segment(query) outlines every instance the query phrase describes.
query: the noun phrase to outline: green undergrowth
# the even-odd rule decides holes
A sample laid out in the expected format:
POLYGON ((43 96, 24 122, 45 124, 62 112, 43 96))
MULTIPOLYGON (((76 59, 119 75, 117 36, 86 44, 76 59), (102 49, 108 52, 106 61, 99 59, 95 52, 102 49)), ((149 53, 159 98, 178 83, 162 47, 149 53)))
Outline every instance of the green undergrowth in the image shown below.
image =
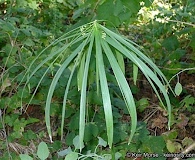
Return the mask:
MULTIPOLYGON (((42 2, 37 0, 27 1, 18 1, 0 0, 0 133, 0 159, 5 160, 55 159, 64 160, 89 159, 107 160, 114 159, 118 160, 139 158, 146 159, 167 159, 168 153, 185 153, 190 155, 194 153, 195 133, 194 127, 195 121, 194 69, 195 53, 194 0, 186 0, 168 3, 160 1, 137 1, 130 4, 128 0, 106 1, 94 1, 88 0, 83 3, 79 0, 57 1, 46 1, 42 2), (150 85, 154 80, 150 84, 140 71, 144 71, 145 67, 139 69, 140 65, 134 65, 140 57, 135 51, 133 62, 125 55, 121 56, 118 52, 126 53, 111 40, 120 33, 126 37, 118 40, 120 43, 128 41, 145 54, 150 60, 146 62, 147 66, 155 63, 167 79, 166 84, 166 91, 169 97, 172 109, 170 114, 167 109, 166 101, 162 98, 162 103, 158 101, 157 94, 162 95, 158 88, 160 83, 154 84, 153 88, 157 88, 155 93, 150 85), (82 90, 84 73, 88 50, 90 43, 86 40, 92 29, 95 37, 93 44, 86 91, 86 107, 85 124, 78 122, 81 120, 80 107, 81 97, 85 90, 82 90), (85 56, 79 62, 79 66, 74 66, 77 59, 73 60, 56 82, 55 91, 46 106, 46 101, 51 90, 49 88, 62 64, 80 45, 86 43, 83 52, 85 56), (124 99, 124 94, 118 86, 118 82, 115 78, 119 72, 124 74, 130 89, 134 98, 130 106, 134 103, 136 113, 131 114, 124 99), (109 125, 113 124, 113 131, 107 133, 108 129, 105 119, 106 114, 103 105, 102 98, 109 99, 102 94, 101 90, 108 91, 112 109, 112 121, 107 121, 109 125), (96 83, 100 76, 103 65, 96 66, 96 50, 103 55, 108 89, 100 84, 96 83), (63 117, 64 93, 72 73, 72 78, 67 96, 66 107, 66 112, 63 117), (117 70, 115 60, 110 63, 105 53, 113 53, 121 70, 117 70), (57 59, 46 59, 53 53, 58 53, 66 48, 66 54, 59 55, 57 59), (97 21, 98 29, 96 33, 93 28, 95 18, 106 21, 97 21), (50 114, 45 117, 45 108, 50 105, 50 114), (50 120, 50 139, 46 125, 50 120), (70 43, 72 39, 73 43, 67 49, 66 45, 70 43), (84 27, 76 28, 93 21, 84 27), (173 92, 168 88, 168 84, 172 87, 173 92), (111 44, 110 51, 106 43, 111 44), (69 33, 75 33, 72 38, 69 33), (131 134, 131 144, 128 143, 131 134), (131 131, 132 123, 135 127, 131 131), (168 120, 170 124, 170 131, 168 125, 168 120), (133 41, 140 46, 134 45, 133 41), (83 134, 83 144, 81 139, 83 134), (114 27, 118 28, 119 32, 114 27), (83 131, 85 125, 84 135, 83 131)), ((162 73, 157 71, 154 75, 161 78, 158 74, 162 73)), ((146 77, 151 74, 146 72, 146 77)), ((123 87, 123 91, 128 87, 123 87)), ((100 79, 105 82, 104 78, 100 79)))

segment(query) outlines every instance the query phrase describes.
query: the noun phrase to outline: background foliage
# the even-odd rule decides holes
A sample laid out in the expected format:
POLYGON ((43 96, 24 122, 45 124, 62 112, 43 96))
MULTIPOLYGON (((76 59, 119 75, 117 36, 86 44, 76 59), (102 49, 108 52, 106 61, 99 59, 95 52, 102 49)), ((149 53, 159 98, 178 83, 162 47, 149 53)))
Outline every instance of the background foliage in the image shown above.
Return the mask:
MULTIPOLYGON (((28 155, 37 159, 44 159, 48 157, 55 159, 62 159, 69 153, 74 153, 70 156, 83 158, 87 155, 109 159, 111 156, 131 159, 131 152, 164 153, 172 153, 185 152, 188 147, 194 143, 195 105, 194 77, 195 45, 195 15, 194 0, 182 0, 165 2, 163 1, 136 0, 131 3, 127 0, 118 0, 114 1, 108 0, 88 0, 84 1, 80 0, 46 0, 42 1, 38 0, 0 0, 0 117, 0 155, 1 159, 17 159, 28 155), (109 27, 113 30, 113 26, 117 27, 120 33, 140 45, 143 50, 159 67, 170 81, 171 86, 176 87, 177 96, 170 95, 171 102, 173 109, 173 123, 170 131, 167 130, 167 121, 166 114, 152 92, 142 74, 138 74, 138 80, 137 85, 131 85, 132 91, 135 97, 139 121, 136 133, 133 140, 134 143, 127 145, 129 130, 129 124, 130 118, 117 88, 114 84, 110 84, 111 97, 113 104, 114 128, 114 146, 112 150, 107 149, 105 127, 103 110, 99 107, 101 104, 101 99, 97 98, 92 98, 96 95, 95 87, 89 92, 89 104, 93 106, 89 111, 91 122, 86 125, 86 134, 84 138, 85 146, 82 154, 77 155, 77 138, 79 128, 78 121, 79 112, 77 108, 78 104, 78 98, 76 82, 71 83, 72 89, 68 97, 65 131, 66 135, 65 141, 59 141, 60 129, 60 117, 58 117, 61 110, 64 81, 68 81, 69 69, 59 81, 58 90, 52 100, 52 127, 54 139, 54 144, 49 142, 45 127, 44 116, 44 109, 45 101, 48 90, 48 86, 51 82, 58 63, 56 63, 40 85, 39 89, 28 107, 26 107, 32 95, 28 90, 35 88, 46 69, 50 64, 46 64, 30 81, 29 88, 25 90, 22 106, 25 110, 21 110, 22 85, 18 86, 26 70, 34 58, 46 47, 58 37, 76 27, 95 20, 96 19, 103 19, 113 23, 109 27), (45 149, 49 148, 48 155, 40 155, 41 148, 45 149)), ((133 82, 132 75, 132 64, 127 60, 125 63, 125 67, 126 78, 129 82, 133 82)), ((49 49, 39 60, 44 60, 51 51, 49 49)))

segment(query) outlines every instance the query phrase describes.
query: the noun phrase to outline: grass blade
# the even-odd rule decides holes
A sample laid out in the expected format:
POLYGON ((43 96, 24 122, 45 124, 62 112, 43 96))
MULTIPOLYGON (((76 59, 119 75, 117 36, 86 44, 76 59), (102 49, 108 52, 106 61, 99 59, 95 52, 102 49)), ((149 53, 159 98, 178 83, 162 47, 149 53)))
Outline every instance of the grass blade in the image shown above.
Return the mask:
POLYGON ((118 83, 120 89, 122 93, 124 101, 125 101, 127 108, 131 117, 131 132, 129 140, 129 144, 130 143, 136 130, 137 122, 137 115, 136 108, 133 96, 127 81, 126 80, 124 75, 119 65, 110 48, 107 43, 103 40, 101 42, 106 55, 110 63, 115 76, 118 83))
MULTIPOLYGON (((27 75, 27 81, 26 81, 24 86, 23 89, 21 99, 21 110, 22 108, 22 99, 24 92, 24 90, 29 82, 29 81, 36 72, 46 63, 50 60, 57 55, 58 55, 49 66, 48 68, 43 75, 40 80, 34 91, 32 96, 28 104, 30 104, 36 93, 36 92, 40 85, 44 77, 47 73, 49 70, 49 69, 55 62, 60 56, 60 55, 64 53, 65 50, 73 44, 78 42, 82 40, 86 35, 84 37, 80 36, 76 37, 72 42, 67 45, 65 45, 61 48, 54 52, 50 54, 49 55, 47 58, 42 61, 41 62, 32 72, 28 77, 27 75)), ((49 45, 49 47, 45 48, 33 61, 30 65, 27 71, 23 77, 21 81, 23 81, 24 78, 30 70, 32 66, 41 55, 44 52, 51 46, 53 45, 49 45)), ((55 42, 56 43, 61 41, 55 41, 55 42)))
POLYGON ((168 127, 170 128, 171 120, 171 108, 170 101, 168 95, 166 91, 166 89, 158 78, 156 74, 141 60, 133 53, 123 46, 116 40, 114 40, 110 38, 107 35, 106 40, 107 42, 117 49, 123 54, 127 57, 134 63, 136 64, 143 73, 148 80, 155 92, 164 108, 166 109, 164 105, 156 88, 154 84, 153 85, 153 81, 158 87, 162 93, 165 99, 168 111, 169 117, 168 127))
POLYGON ((114 51, 116 52, 116 55, 117 61, 124 75, 125 75, 125 68, 124 59, 123 55, 119 52, 117 51, 119 50, 114 51))
POLYGON ((80 91, 82 87, 83 76, 85 64, 86 54, 85 53, 83 54, 82 55, 79 66, 78 70, 77 77, 78 91, 80 91))
POLYGON ((75 57, 77 55, 81 52, 82 52, 83 49, 86 44, 86 41, 85 41, 79 45, 80 46, 76 48, 73 52, 64 62, 58 70, 53 79, 49 89, 46 101, 45 116, 47 130, 51 141, 52 141, 51 131, 50 118, 50 110, 51 100, 57 83, 61 75, 65 69, 70 63, 75 57))
POLYGON ((98 30, 96 30, 95 33, 95 37, 96 51, 97 65, 99 73, 100 83, 101 91, 103 102, 104 111, 106 123, 107 130, 108 142, 110 148, 111 148, 113 141, 113 122, 112 109, 111 104, 110 95, 107 82, 105 70, 104 65, 103 59, 102 50, 100 42, 100 34, 98 30))
POLYGON ((137 65, 133 64, 133 79, 134 85, 136 85, 138 74, 138 69, 137 65))
POLYGON ((152 68, 155 70, 155 71, 160 77, 164 85, 164 83, 168 86, 173 94, 174 94, 174 92, 171 87, 169 83, 164 75, 157 66, 153 63, 151 59, 150 59, 135 47, 134 46, 134 45, 138 47, 139 47, 139 46, 130 40, 124 37, 113 32, 105 27, 101 25, 98 26, 103 29, 106 33, 107 34, 112 38, 110 39, 115 39, 119 42, 125 46, 131 51, 133 52, 145 62, 152 68))
POLYGON ((63 139, 63 135, 64 125, 65 118, 66 104, 68 93, 69 89, 72 79, 76 66, 77 66, 75 62, 74 68, 73 66, 71 73, 69 77, 65 91, 63 100, 62 113, 61 128, 61 141, 63 139))
MULTIPOLYGON (((82 147, 83 145, 84 133, 85 127, 86 109, 85 111, 86 107, 86 98, 87 86, 88 74, 90 61, 91 57, 92 49, 94 41, 94 35, 92 34, 90 41, 89 48, 88 48, 86 60, 84 68, 82 83, 81 93, 80 104, 80 113, 79 130, 79 137, 80 145, 78 146, 82 147)), ((81 150, 83 148, 80 148, 80 152, 81 150)))

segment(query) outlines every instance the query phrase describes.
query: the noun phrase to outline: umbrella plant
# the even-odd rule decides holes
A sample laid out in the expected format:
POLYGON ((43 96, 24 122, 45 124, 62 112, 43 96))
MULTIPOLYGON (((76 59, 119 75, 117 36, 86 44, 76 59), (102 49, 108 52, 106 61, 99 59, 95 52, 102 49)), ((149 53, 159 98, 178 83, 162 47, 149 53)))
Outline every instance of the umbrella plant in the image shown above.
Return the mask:
POLYGON ((30 65, 25 75, 27 79, 25 86, 27 86, 30 80, 45 64, 49 64, 42 76, 37 86, 34 90, 31 101, 45 76, 56 62, 59 66, 50 85, 47 95, 45 110, 45 117, 47 130, 51 141, 52 141, 52 136, 50 120, 50 112, 53 95, 59 80, 67 68, 70 68, 70 73, 64 92, 62 109, 61 132, 61 136, 63 136, 63 132, 66 109, 67 97, 70 90, 70 85, 76 74, 77 79, 78 91, 80 94, 80 101, 79 132, 79 140, 80 150, 82 149, 85 130, 86 118, 86 113, 87 93, 90 85, 89 81, 91 73, 90 64, 95 62, 94 69, 95 84, 97 90, 97 94, 101 95, 103 104, 108 141, 109 147, 111 147, 113 142, 113 125, 112 104, 110 96, 107 75, 107 65, 108 61, 118 86, 119 87, 124 101, 131 117, 131 129, 129 143, 130 143, 136 130, 137 120, 137 116, 135 102, 129 85, 125 77, 124 68, 124 57, 133 62, 133 80, 136 82, 138 70, 142 72, 150 84, 163 106, 168 112, 169 117, 168 126, 170 129, 171 111, 171 107, 169 98, 167 92, 166 87, 169 86, 168 82, 163 74, 155 64, 146 56, 140 51, 135 43, 119 34, 115 33, 104 26, 101 21, 93 21, 93 22, 86 24, 66 33, 56 40, 42 51, 33 61, 30 65), (33 68, 33 65, 39 61, 39 58, 51 48, 52 48, 51 52, 37 66, 33 68), (164 103, 160 96, 164 96, 164 103))

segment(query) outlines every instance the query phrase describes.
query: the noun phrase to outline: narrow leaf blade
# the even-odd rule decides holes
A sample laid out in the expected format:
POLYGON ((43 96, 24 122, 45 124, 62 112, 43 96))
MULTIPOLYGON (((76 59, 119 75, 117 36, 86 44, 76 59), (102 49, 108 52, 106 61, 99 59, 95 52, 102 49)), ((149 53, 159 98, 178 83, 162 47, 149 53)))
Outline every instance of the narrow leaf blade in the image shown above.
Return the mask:
POLYGON ((134 64, 133 65, 133 79, 134 85, 136 85, 138 74, 138 66, 134 64))
POLYGON ((113 71, 116 78, 122 94, 128 110, 131 117, 131 132, 129 140, 129 144, 130 143, 136 130, 137 122, 137 116, 135 104, 133 96, 129 86, 122 71, 121 70, 118 63, 117 62, 112 52, 112 51, 108 45, 103 39, 102 41, 102 45, 106 55, 111 65, 113 71))
MULTIPOLYGON (((89 65, 91 57, 92 49, 94 41, 94 35, 92 34, 90 41, 89 47, 87 52, 86 61, 83 65, 84 69, 82 75, 83 78, 82 79, 81 93, 80 104, 80 113, 79 130, 79 134, 80 146, 82 146, 84 137, 85 124, 86 104, 86 97, 87 87, 88 77, 89 65)), ((80 152, 81 150, 83 148, 80 148, 80 152)))
POLYGON ((98 63, 97 65, 99 73, 100 83, 101 91, 103 102, 104 111, 105 115, 107 131, 108 141, 109 147, 111 148, 113 141, 113 122, 112 109, 111 104, 110 95, 107 82, 105 70, 104 65, 102 53, 102 50, 100 42, 101 34, 99 30, 96 30, 95 35, 96 53, 97 63, 98 63))

